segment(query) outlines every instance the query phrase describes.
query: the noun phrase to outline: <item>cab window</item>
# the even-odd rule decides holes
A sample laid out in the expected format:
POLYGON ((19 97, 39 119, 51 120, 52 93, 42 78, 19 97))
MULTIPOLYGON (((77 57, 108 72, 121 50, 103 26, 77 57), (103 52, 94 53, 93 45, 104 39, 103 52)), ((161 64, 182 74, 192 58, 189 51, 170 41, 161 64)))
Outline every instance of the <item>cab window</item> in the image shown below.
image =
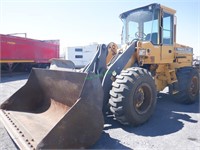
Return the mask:
POLYGON ((162 43, 165 45, 172 45, 173 43, 173 15, 169 14, 164 12, 163 17, 163 29, 162 34, 163 32, 162 36, 163 34, 162 43))

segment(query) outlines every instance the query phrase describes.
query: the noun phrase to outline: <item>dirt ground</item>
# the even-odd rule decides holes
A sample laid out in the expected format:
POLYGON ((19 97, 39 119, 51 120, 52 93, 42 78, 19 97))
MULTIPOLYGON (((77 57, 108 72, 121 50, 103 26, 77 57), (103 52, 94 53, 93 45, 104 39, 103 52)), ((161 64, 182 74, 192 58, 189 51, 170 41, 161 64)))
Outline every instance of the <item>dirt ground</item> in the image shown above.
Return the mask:
MULTIPOLYGON (((158 95, 158 100, 156 109, 154 114, 148 122, 143 125, 136 127, 124 126, 112 119, 112 115, 106 118, 103 132, 100 138, 96 144, 90 148, 95 149, 126 149, 145 150, 149 149, 162 150, 168 149, 187 150, 200 150, 200 124, 199 101, 191 105, 186 105, 175 103, 169 95, 164 91, 158 95)), ((0 88, 0 104, 16 91, 27 82, 28 74, 18 74, 8 75, 1 75, 0 88)), ((0 150, 9 149, 18 149, 14 143, 6 131, 2 123, 0 121, 0 150)))

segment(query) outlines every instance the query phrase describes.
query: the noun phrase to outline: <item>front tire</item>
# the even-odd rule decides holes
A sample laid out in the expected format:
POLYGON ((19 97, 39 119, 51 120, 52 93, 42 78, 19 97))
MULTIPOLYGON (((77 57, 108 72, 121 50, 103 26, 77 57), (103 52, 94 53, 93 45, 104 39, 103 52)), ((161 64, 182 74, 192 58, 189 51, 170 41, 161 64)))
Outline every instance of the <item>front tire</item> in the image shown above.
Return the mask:
POLYGON ((113 86, 110 92, 110 100, 109 98, 110 109, 116 119, 117 120, 123 124, 136 126, 142 124, 148 120, 150 118, 154 111, 156 104, 156 97, 157 93, 155 83, 152 77, 149 72, 145 69, 134 67, 135 68, 130 68, 126 70, 123 70, 120 75, 118 75, 112 85, 113 86))

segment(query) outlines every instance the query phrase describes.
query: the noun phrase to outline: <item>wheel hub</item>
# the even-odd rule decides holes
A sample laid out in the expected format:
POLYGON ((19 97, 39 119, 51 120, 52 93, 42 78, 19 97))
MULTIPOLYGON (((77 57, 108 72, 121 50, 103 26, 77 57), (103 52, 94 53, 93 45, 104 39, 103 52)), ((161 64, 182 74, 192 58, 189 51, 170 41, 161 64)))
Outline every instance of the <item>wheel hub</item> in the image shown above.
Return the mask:
POLYGON ((197 94, 198 90, 198 78, 196 76, 192 78, 190 86, 189 91, 192 96, 195 96, 197 94))
POLYGON ((141 87, 138 91, 137 97, 137 101, 136 106, 138 108, 143 104, 144 100, 144 92, 142 88, 141 87))

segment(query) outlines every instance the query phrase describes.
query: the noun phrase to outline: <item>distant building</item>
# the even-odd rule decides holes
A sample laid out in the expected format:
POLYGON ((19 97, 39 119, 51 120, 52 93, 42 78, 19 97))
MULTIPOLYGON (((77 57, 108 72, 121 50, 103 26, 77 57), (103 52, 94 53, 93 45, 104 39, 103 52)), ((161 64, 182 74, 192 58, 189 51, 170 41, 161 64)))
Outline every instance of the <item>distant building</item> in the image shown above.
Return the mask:
POLYGON ((97 49, 97 45, 99 44, 95 43, 92 43, 92 44, 84 46, 67 47, 65 51, 65 58, 66 60, 70 60, 75 64, 76 68, 81 68, 88 64, 91 61, 95 54, 97 49))
POLYGON ((199 60, 200 60, 200 56, 196 56, 196 59, 199 60))

